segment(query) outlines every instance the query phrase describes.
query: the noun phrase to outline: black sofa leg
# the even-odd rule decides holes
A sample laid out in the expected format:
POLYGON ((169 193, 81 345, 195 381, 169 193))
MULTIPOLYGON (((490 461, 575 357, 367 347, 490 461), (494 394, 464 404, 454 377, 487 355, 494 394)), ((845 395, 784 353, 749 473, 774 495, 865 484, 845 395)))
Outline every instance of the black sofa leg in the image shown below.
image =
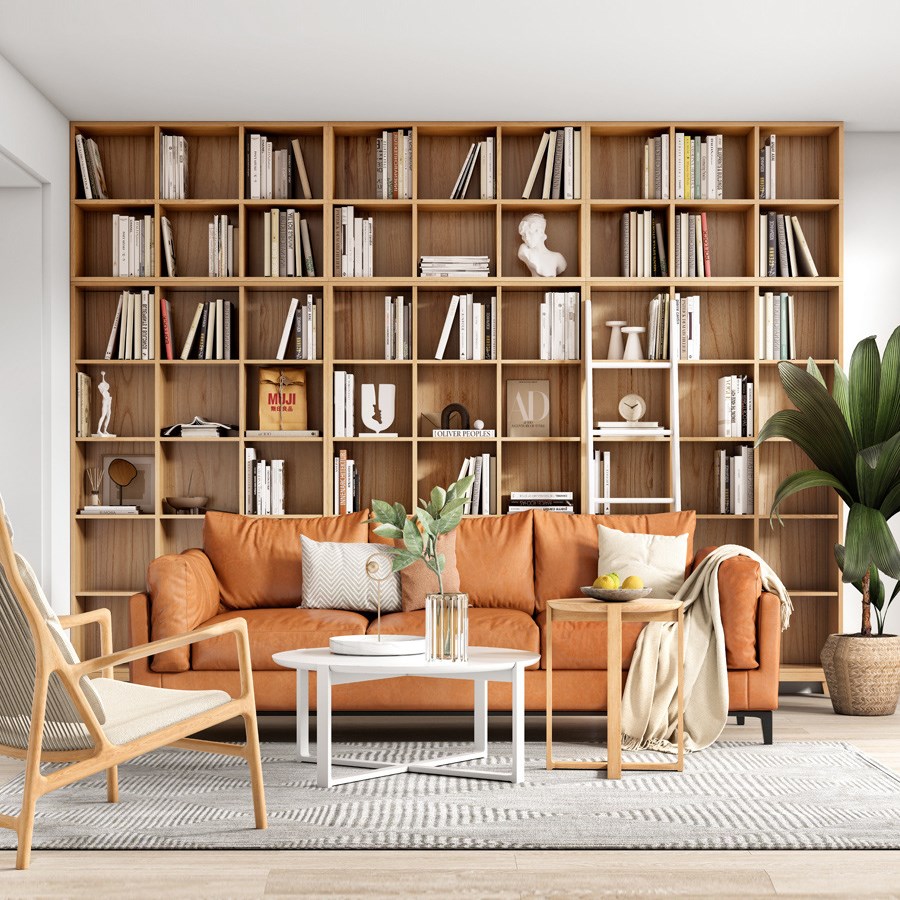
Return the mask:
POLYGON ((760 719, 764 745, 772 745, 774 741, 773 738, 773 714, 771 710, 765 710, 761 711, 743 711, 739 713, 733 713, 736 719, 737 725, 744 725, 747 717, 756 718, 760 719))
POLYGON ((736 714, 736 724, 742 727, 745 723, 745 716, 743 715, 738 714, 737 716, 736 714))

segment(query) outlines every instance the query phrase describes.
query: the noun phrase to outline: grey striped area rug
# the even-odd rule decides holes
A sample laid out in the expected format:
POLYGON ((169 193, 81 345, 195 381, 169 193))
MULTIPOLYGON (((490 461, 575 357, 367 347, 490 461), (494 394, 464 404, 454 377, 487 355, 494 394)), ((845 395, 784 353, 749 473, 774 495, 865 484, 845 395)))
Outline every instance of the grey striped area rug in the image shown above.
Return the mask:
MULTIPOLYGON (((265 744, 262 749, 270 827, 265 831, 254 830, 247 768, 241 759, 175 750, 156 751, 120 767, 121 803, 106 804, 104 776, 94 776, 38 800, 34 849, 493 849, 566 848, 769 849, 900 849, 900 778, 844 742, 798 742, 772 746, 724 741, 688 757, 684 772, 626 772, 621 781, 608 781, 597 771, 544 769, 544 743, 528 743, 524 785, 411 773, 324 789, 316 787, 314 765, 295 763, 293 744, 265 744)), ((339 744, 335 752, 399 762, 448 755, 461 745, 445 743, 381 742, 339 744)), ((22 789, 21 777, 0 788, 0 813, 16 813, 22 789)), ((554 743, 556 758, 591 759, 597 749, 586 745, 554 743)), ((491 758, 471 765, 510 767, 510 745, 499 743, 490 745, 491 758)), ((14 833, 0 829, 0 848, 15 847, 14 833)), ((654 754, 626 754, 626 759, 662 757, 654 754)))

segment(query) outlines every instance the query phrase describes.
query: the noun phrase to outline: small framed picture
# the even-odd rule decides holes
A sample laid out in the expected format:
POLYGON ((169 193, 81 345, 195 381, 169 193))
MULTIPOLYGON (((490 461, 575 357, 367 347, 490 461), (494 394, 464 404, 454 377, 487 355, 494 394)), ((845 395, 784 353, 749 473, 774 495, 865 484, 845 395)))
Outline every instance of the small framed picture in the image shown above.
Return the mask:
POLYGON ((144 513, 152 513, 155 508, 154 469, 154 456, 103 455, 102 460, 103 475, 101 501, 102 505, 135 505, 144 513), (132 464, 137 471, 133 480, 127 485, 120 488, 109 476, 109 466, 115 459, 123 459, 132 464))

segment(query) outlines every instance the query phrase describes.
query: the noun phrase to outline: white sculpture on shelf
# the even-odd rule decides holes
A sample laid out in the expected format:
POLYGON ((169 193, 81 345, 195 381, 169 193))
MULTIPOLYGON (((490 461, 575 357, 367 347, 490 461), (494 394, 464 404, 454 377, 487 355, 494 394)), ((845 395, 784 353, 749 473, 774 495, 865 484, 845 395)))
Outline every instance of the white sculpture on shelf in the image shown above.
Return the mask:
POLYGON ((116 435, 109 433, 108 428, 111 420, 112 404, 112 400, 109 383, 105 380, 105 371, 101 371, 101 375, 102 381, 97 385, 102 398, 102 405, 101 414, 97 428, 97 432, 92 436, 99 437, 115 437, 116 435))
POLYGON ((623 359, 635 361, 644 359, 640 335, 646 332, 646 328, 641 326, 626 326, 621 329, 627 336, 623 359))
POLYGON ((395 415, 396 385, 391 383, 379 384, 377 395, 377 416, 376 412, 376 386, 371 383, 364 383, 361 387, 361 417, 364 424, 371 429, 371 434, 366 436, 397 437, 398 433, 384 431, 393 423, 395 415))
POLYGON ((607 355, 607 360, 619 360, 623 359, 624 353, 624 342, 622 334, 622 327, 628 324, 625 320, 611 320, 604 323, 613 330, 611 330, 607 355))
POLYGON ((533 276, 544 277, 555 277, 563 273, 567 266, 566 260, 562 254, 548 249, 546 245, 546 219, 542 213, 528 213, 519 223, 518 232, 523 242, 518 249, 518 257, 528 268, 533 276))

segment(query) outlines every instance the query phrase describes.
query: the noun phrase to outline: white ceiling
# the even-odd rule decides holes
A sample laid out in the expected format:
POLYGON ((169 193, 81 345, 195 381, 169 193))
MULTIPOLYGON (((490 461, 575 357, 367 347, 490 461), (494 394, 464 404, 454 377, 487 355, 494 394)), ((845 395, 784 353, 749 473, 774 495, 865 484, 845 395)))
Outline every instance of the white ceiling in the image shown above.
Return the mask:
POLYGON ((617 0, 447 0, 331 0, 75 0, 0 0, 0 52, 71 119, 612 119, 843 119, 851 130, 900 130, 900 54, 896 51, 900 6, 895 0, 617 0))

